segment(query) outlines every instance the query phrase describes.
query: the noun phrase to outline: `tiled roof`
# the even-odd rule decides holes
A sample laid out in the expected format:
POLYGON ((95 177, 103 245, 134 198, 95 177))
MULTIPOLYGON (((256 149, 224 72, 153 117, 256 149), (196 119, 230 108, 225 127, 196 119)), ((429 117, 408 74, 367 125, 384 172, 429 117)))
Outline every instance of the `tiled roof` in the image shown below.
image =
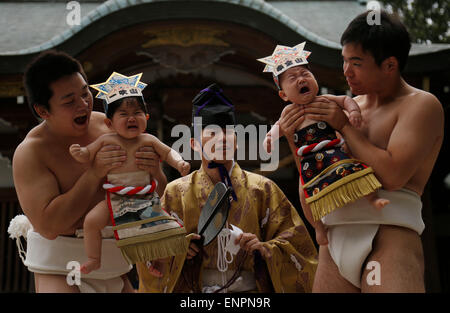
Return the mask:
MULTIPOLYGON (((103 3, 81 2, 81 25, 71 27, 65 22, 68 11, 64 2, 14 2, 0 3, 0 28, 4 32, 0 38, 0 55, 22 55, 35 53, 55 46, 65 41, 84 28, 100 18, 125 8, 145 3, 174 2, 178 0, 110 0, 103 3)), ((339 39, 346 26, 354 16, 364 11, 365 7, 355 0, 351 1, 273 1, 251 0, 208 0, 208 2, 219 2, 232 4, 256 10, 281 22, 286 26, 308 40, 327 48, 340 49, 339 39)), ((437 51, 450 48, 450 45, 433 44, 428 46, 414 44, 411 54, 418 54, 437 51)))

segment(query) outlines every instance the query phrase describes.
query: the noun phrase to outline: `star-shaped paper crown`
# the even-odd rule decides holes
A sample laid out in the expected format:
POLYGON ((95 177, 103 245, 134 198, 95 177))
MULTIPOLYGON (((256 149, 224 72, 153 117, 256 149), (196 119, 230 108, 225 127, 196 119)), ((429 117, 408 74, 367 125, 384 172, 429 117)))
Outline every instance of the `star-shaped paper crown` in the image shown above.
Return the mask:
POLYGON ((301 65, 308 64, 307 59, 311 53, 311 52, 303 50, 306 43, 307 42, 303 42, 293 47, 290 47, 281 45, 277 45, 275 49, 271 55, 257 60, 261 62, 267 64, 262 72, 271 72, 276 80, 277 86, 278 84, 277 79, 279 75, 288 69, 292 67, 301 65))
POLYGON ((133 96, 142 96, 142 90, 148 85, 140 81, 142 73, 134 75, 128 77, 117 72, 113 72, 107 80, 106 82, 89 86, 100 92, 96 96, 96 97, 104 100, 107 105, 113 102, 122 98, 133 96))

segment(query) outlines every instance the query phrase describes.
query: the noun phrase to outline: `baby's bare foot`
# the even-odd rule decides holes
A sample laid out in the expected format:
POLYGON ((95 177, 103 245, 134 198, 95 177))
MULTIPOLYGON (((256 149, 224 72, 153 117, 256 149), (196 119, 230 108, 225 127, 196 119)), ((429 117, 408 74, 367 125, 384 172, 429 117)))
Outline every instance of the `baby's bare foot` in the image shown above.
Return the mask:
POLYGON ((101 263, 99 259, 88 258, 88 261, 87 261, 82 265, 80 269, 81 273, 85 274, 89 274, 91 271, 99 269, 101 265, 101 263))
POLYGON ((381 210, 382 209, 388 204, 391 202, 387 199, 381 198, 377 198, 376 200, 372 201, 372 205, 377 209, 381 210))
POLYGON ((148 269, 151 275, 157 277, 157 278, 161 278, 163 276, 164 268, 165 265, 163 260, 154 260, 152 261, 147 263, 148 269))

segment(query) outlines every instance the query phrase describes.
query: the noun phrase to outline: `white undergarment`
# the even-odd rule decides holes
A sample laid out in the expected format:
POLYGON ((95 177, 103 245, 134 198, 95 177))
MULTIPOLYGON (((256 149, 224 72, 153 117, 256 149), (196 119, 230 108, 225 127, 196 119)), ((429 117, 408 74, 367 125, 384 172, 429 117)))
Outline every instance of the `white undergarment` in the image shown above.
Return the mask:
POLYGON ((390 203, 380 210, 373 207, 365 197, 334 211, 322 218, 322 222, 328 226, 328 248, 331 256, 338 268, 341 275, 359 289, 361 284, 362 267, 367 257, 370 253, 372 249, 372 242, 378 231, 379 225, 392 225, 399 226, 414 230, 420 235, 423 231, 425 227, 422 218, 422 204, 420 196, 415 192, 406 189, 390 192, 383 190, 378 190, 378 197, 390 200, 390 203))

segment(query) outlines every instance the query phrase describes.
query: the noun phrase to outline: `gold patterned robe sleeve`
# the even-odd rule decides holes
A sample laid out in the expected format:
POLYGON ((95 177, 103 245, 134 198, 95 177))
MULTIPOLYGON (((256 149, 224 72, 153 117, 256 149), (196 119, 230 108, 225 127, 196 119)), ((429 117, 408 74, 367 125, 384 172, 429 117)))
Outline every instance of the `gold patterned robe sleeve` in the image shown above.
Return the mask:
POLYGON ((315 273, 317 266, 317 251, 311 238, 306 228, 297 211, 276 184, 269 180, 264 180, 264 203, 261 208, 264 213, 261 222, 261 235, 264 241, 263 246, 270 255, 265 260, 275 292, 311 292, 315 273))

